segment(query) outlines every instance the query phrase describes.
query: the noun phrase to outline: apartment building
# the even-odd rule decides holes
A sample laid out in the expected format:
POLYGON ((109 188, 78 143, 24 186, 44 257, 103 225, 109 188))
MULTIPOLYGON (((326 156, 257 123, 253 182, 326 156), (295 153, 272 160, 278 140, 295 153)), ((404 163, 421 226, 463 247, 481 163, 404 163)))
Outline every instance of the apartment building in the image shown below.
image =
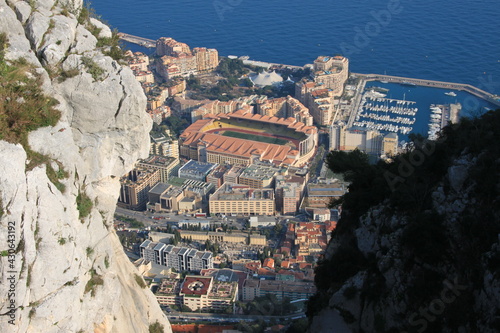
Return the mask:
POLYGON ((357 149, 369 154, 378 156, 383 155, 394 155, 397 151, 398 134, 393 133, 384 134, 376 130, 356 130, 348 129, 346 125, 342 122, 338 123, 333 123, 330 127, 330 150, 351 151, 357 149))
POLYGON ((211 171, 206 177, 206 182, 209 183, 214 184, 216 190, 217 189, 224 183, 224 177, 227 172, 231 169, 231 165, 219 165, 211 171))
POLYGON ((168 157, 156 155, 151 155, 147 158, 139 161, 137 164, 138 167, 155 170, 160 170, 160 181, 166 183, 170 178, 173 173, 179 165, 179 159, 172 157, 168 157))
POLYGON ((266 95, 256 100, 256 109, 258 114, 265 115, 272 117, 290 118, 295 118, 298 122, 302 122, 307 126, 313 126, 313 118, 310 113, 308 108, 297 99, 290 96, 279 98, 268 99, 266 95))
POLYGON ((344 85, 347 80, 349 71, 349 61, 347 58, 340 56, 328 57, 330 56, 319 56, 314 62, 314 80, 317 84, 332 90, 334 96, 341 96, 343 93, 344 85))
POLYGON ((252 164, 244 169, 240 175, 238 183, 243 185, 247 185, 252 188, 259 189, 265 188, 269 188, 273 186, 274 177, 280 173, 281 169, 276 167, 260 165, 256 164, 252 164))
POLYGON ((202 242, 202 243, 208 240, 212 242, 216 242, 220 243, 222 242, 235 243, 239 243, 246 244, 248 236, 246 234, 234 232, 230 233, 224 232, 201 232, 193 231, 179 230, 181 237, 195 241, 202 242))
POLYGON ((274 189, 253 189, 246 185, 241 185, 229 183, 224 183, 209 199, 210 214, 233 214, 256 215, 274 215, 275 211, 274 193, 274 189))
POLYGON ((155 54, 158 56, 177 56, 181 54, 191 54, 191 50, 187 44, 177 41, 172 38, 168 37, 160 37, 156 42, 156 50, 155 54))
POLYGON ((327 88, 322 89, 317 89, 310 92, 307 95, 308 104, 310 112, 314 120, 317 124, 321 126, 325 126, 330 125, 332 118, 333 120, 334 102, 334 98, 333 90, 327 88))
POLYGON ((158 265, 165 266, 169 268, 173 268, 179 272, 184 271, 200 271, 203 269, 213 268, 213 254, 208 251, 199 251, 195 249, 183 247, 177 247, 172 245, 168 245, 160 242, 154 242, 147 240, 140 245, 140 251, 141 257, 158 265))
POLYGON ((150 136, 151 140, 150 149, 150 155, 157 155, 179 159, 179 149, 178 140, 174 140, 170 138, 168 138, 164 135, 154 135, 154 134, 150 136))
POLYGON ((212 71, 216 69, 219 63, 219 58, 217 49, 208 49, 204 47, 193 48, 193 54, 195 55, 197 64, 197 71, 200 73, 206 73, 212 71))
POLYGON ((245 168, 245 166, 243 165, 232 165, 230 169, 223 175, 223 183, 233 183, 238 184, 239 182, 239 177, 245 168))
POLYGON ((330 183, 310 184, 307 185, 307 207, 312 208, 323 208, 328 207, 329 203, 334 199, 338 199, 347 192, 347 186, 345 183, 337 182, 328 182, 330 183))
POLYGON ((148 199, 148 193, 161 179, 161 171, 158 169, 150 169, 142 167, 136 167, 126 175, 120 179, 121 187, 117 205, 126 209, 139 210, 145 210, 148 199))

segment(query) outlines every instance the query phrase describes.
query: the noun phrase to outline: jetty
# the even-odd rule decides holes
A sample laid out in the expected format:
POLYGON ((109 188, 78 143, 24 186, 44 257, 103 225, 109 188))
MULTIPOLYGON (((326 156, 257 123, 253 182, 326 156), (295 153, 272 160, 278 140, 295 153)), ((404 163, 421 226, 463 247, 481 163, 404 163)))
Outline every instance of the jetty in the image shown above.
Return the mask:
POLYGON ((498 97, 474 86, 468 84, 464 84, 431 80, 418 79, 386 75, 372 74, 364 74, 352 73, 357 77, 367 82, 370 81, 385 81, 389 83, 396 83, 410 85, 431 87, 462 91, 467 92, 479 98, 487 101, 497 106, 500 106, 500 101, 498 97))
MULTIPOLYGON (((372 74, 350 73, 354 76, 361 79, 361 85, 357 87, 360 92, 359 88, 364 89, 364 85, 369 81, 381 81, 391 83, 396 83, 408 85, 432 87, 454 90, 465 91, 479 98, 487 101, 499 107, 500 107, 500 97, 468 84, 464 84, 431 80, 419 79, 377 74, 372 74)), ((132 43, 148 48, 156 48, 156 40, 154 40, 120 32, 118 35, 120 39, 132 43)), ((251 60, 247 59, 242 59, 245 64, 270 68, 280 68, 301 69, 306 67, 304 66, 296 66, 283 64, 271 63, 260 61, 251 60)), ((355 109, 359 106, 360 98, 355 101, 355 109)))
POLYGON ((155 48, 156 46, 156 40, 149 39, 124 33, 118 33, 118 36, 120 39, 130 43, 136 44, 147 48, 155 48))

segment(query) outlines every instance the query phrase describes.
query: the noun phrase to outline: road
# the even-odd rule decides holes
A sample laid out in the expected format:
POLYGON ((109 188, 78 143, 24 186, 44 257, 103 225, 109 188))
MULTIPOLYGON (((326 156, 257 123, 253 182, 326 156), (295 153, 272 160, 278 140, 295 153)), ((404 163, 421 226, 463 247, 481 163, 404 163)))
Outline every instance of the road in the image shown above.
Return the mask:
POLYGON ((233 321, 231 322, 248 321, 262 320, 266 321, 277 320, 288 321, 294 319, 305 318, 305 314, 300 312, 284 316, 276 316, 254 315, 247 315, 225 314, 202 313, 176 312, 166 313, 169 320, 176 321, 186 321, 197 320, 218 321, 220 322, 225 321, 233 321))
MULTIPOLYGON (((170 223, 176 223, 182 220, 191 220, 195 221, 199 219, 194 217, 180 214, 178 216, 174 213, 155 213, 146 211, 142 212, 125 209, 117 206, 115 212, 116 215, 131 218, 144 223, 146 227, 149 226, 159 226, 157 227, 165 226, 170 223), (154 219, 154 217, 158 218, 160 219, 154 219)), ((211 225, 215 225, 219 226, 224 223, 228 224, 229 226, 233 226, 240 230, 245 227, 246 219, 241 217, 230 217, 225 218, 199 218, 202 219, 208 219, 211 221, 211 225)))

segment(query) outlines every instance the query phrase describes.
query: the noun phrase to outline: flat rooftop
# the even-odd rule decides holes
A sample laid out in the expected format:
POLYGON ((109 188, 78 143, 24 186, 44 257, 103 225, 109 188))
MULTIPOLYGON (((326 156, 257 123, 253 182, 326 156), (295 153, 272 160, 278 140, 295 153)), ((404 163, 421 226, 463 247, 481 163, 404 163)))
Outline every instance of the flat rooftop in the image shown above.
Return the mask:
POLYGON ((190 175, 205 175, 205 176, 213 169, 218 165, 216 164, 208 163, 191 160, 184 165, 179 169, 179 175, 183 174, 190 175))
POLYGON ((178 161, 176 158, 157 155, 150 155, 149 157, 145 159, 140 161, 139 163, 147 164, 157 166, 168 166, 178 161))
POLYGON ((274 200, 274 189, 253 189, 247 186, 229 183, 225 183, 212 195, 211 200, 274 200))
POLYGON ((158 183, 148 192, 150 193, 160 195, 164 193, 171 185, 164 183, 158 183))
POLYGON ((181 289, 181 292, 186 295, 208 295, 208 291, 213 278, 210 277, 192 276, 186 276, 181 289))
POLYGON ((263 180, 271 178, 277 173, 281 170, 277 168, 253 164, 244 169, 239 178, 243 177, 248 179, 263 180))

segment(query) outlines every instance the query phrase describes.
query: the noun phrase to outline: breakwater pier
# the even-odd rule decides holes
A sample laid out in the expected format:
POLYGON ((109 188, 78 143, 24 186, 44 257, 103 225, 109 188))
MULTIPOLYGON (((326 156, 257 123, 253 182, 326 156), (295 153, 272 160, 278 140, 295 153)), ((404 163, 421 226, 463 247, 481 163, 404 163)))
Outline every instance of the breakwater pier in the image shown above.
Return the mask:
POLYGON ((385 81, 391 83, 395 83, 418 86, 422 86, 455 90, 464 91, 469 93, 477 97, 487 101, 497 106, 500 106, 500 101, 497 96, 489 93, 474 86, 468 84, 464 84, 448 82, 429 80, 410 78, 386 75, 370 74, 352 74, 366 82, 371 81, 385 81))
POLYGON ((155 48, 156 46, 156 41, 154 40, 141 37, 128 34, 124 33, 118 33, 119 38, 127 42, 139 45, 148 48, 155 48))
MULTIPOLYGON (((487 101, 499 107, 500 107, 500 101, 499 96, 491 94, 472 85, 448 82, 429 80, 401 77, 388 75, 351 73, 352 75, 361 79, 361 86, 358 86, 358 91, 362 90, 368 81, 380 81, 393 83, 440 88, 454 90, 465 91, 479 98, 487 101)), ((118 33, 119 38, 125 41, 139 45, 148 48, 156 48, 156 40, 154 40, 124 33, 118 33)), ((295 66, 283 64, 270 63, 246 59, 245 58, 244 63, 251 65, 269 68, 274 67, 282 67, 294 69, 298 69, 305 68, 305 66, 295 66)), ((354 108, 357 109, 361 100, 360 96, 354 104, 358 104, 354 108)))

